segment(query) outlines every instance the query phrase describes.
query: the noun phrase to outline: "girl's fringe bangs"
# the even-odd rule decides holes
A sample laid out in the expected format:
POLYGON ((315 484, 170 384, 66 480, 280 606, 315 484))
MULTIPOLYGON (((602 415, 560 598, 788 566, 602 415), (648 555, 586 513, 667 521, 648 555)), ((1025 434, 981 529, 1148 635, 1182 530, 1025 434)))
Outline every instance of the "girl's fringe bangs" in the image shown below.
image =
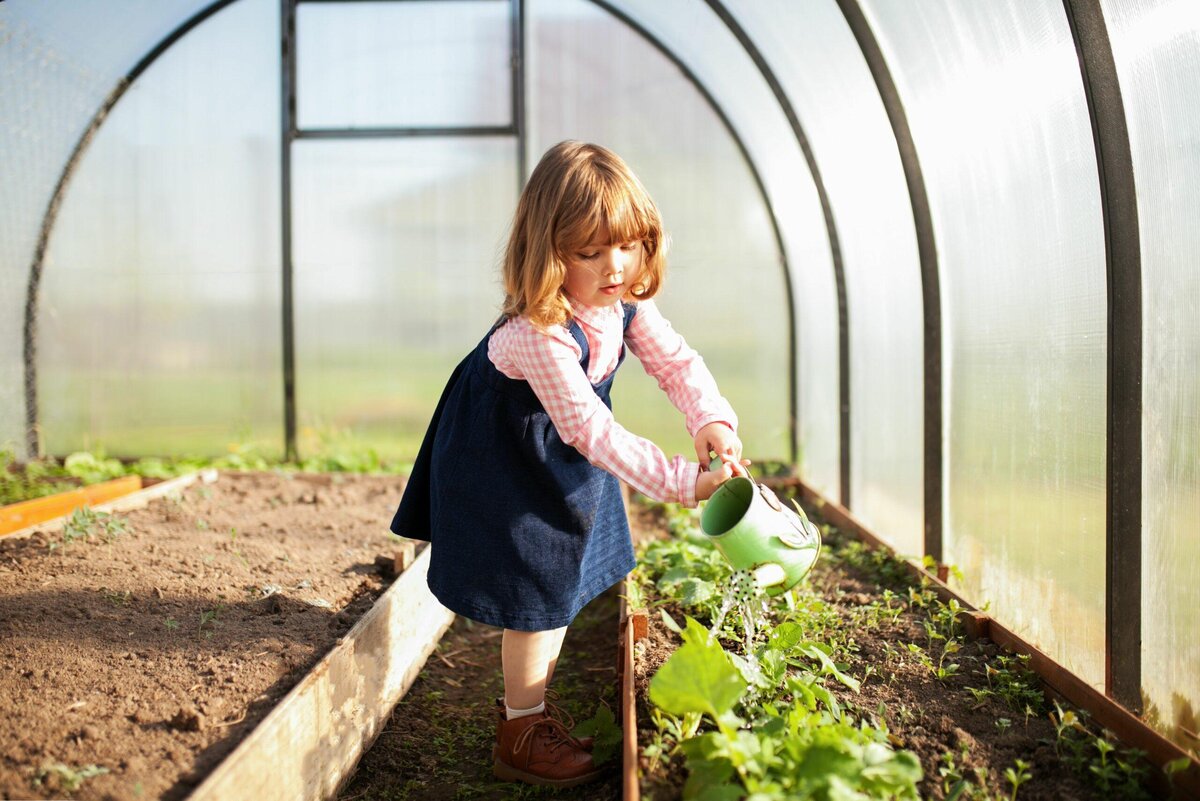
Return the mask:
POLYGON ((661 225, 652 203, 639 186, 622 183, 606 183, 586 193, 588 197, 569 212, 560 224, 560 246, 566 251, 590 243, 601 229, 607 228, 609 243, 651 239, 655 241, 661 238, 661 225))

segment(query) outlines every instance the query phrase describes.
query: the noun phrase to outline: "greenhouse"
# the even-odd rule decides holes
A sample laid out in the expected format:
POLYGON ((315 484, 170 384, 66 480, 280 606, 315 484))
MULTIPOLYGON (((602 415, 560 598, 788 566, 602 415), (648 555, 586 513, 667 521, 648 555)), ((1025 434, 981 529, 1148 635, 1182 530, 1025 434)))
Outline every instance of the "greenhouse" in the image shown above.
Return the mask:
MULTIPOLYGON (((551 798, 1200 798, 1200 235, 1200 4, 1186 0, 0 0, 0 553, 0 798, 525 798, 502 769, 505 725, 517 722, 507 651, 519 625, 468 617, 437 589, 439 523, 409 539, 391 515, 431 458, 433 520, 503 517, 511 494, 490 464, 428 451, 465 355, 519 321, 538 332, 506 276, 524 206, 558 142, 589 142, 620 156, 661 213, 663 241, 617 236, 618 217, 571 247, 666 255, 666 278, 651 307, 625 283, 623 340, 636 355, 612 387, 613 428, 584 448, 546 402, 547 436, 624 495, 638 567, 590 605, 568 634, 556 688, 535 717, 596 770, 551 798), (692 463, 730 440, 748 460, 754 502, 810 527, 823 549, 781 593, 718 544, 693 507, 723 491, 692 463), (659 496, 603 459, 635 439, 675 466, 680 488, 659 496), (702 357, 660 367, 647 343, 677 333, 702 357), (679 392, 704 405, 709 371, 723 399, 710 414, 684 409, 679 392), (834 747, 813 732, 818 721, 857 732, 834 747), (452 473, 475 488, 470 498, 438 493, 452 473), (762 584, 735 606, 733 586, 749 574, 762 584), (1030 697, 1001 687, 1011 672, 1037 689, 1030 697), (679 390, 675 369, 701 383, 679 390), (929 706, 957 692, 961 707, 929 706)), ((602 401, 608 388, 587 366, 602 353, 570 288, 571 252, 554 295, 568 317, 557 330, 602 401)), ((498 379, 542 391, 483 348, 498 379)), ((461 568, 474 575, 507 569, 480 552, 461 568)))

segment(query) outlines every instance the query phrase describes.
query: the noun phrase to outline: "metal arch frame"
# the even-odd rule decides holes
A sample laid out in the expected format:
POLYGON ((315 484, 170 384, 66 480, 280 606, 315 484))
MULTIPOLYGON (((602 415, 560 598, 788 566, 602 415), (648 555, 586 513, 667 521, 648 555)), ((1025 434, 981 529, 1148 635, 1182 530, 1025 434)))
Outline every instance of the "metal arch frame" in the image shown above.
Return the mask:
POLYGON ((111 110, 141 74, 160 56, 186 34, 237 0, 218 0, 195 13, 165 37, 153 48, 145 54, 108 94, 77 141, 58 180, 43 216, 33 260, 30 266, 24 313, 24 374, 26 413, 26 450, 31 457, 42 456, 38 407, 36 357, 37 335, 37 308, 44 262, 51 232, 56 221, 66 189, 84 154, 111 110))
MULTIPOLYGON (((525 0, 512 0, 512 24, 513 118, 508 127, 404 128, 341 130, 299 130, 295 125, 295 8, 300 2, 317 3, 361 2, 403 2, 407 0, 281 0, 281 178, 283 287, 285 446, 288 455, 295 457, 294 352, 290 257, 290 144, 297 139, 363 138, 385 136, 514 135, 518 143, 518 186, 524 185, 527 135, 524 78, 525 0)), ((101 105, 73 149, 44 214, 27 289, 24 332, 24 368, 26 407, 26 445, 30 455, 41 456, 40 428, 37 411, 37 375, 36 368, 37 306, 46 249, 65 191, 81 159, 113 107, 142 73, 183 36, 237 0, 216 0, 173 29, 120 80, 101 105)), ((759 170, 731 120, 709 90, 673 51, 627 14, 603 0, 589 0, 634 31, 674 64, 698 91, 723 124, 744 159, 768 212, 780 257, 787 294, 789 382, 789 458, 794 464, 798 457, 796 375, 795 303, 788 257, 777 216, 759 170)))
POLYGON ((705 0, 710 9, 721 19, 752 60, 774 95, 787 119, 807 164, 816 188, 828 237, 834 273, 838 311, 839 382, 839 465, 840 505, 851 509, 850 387, 848 300, 840 238, 826 187, 814 152, 793 105, 766 59, 746 32, 720 0, 705 0))
POLYGON ((856 40, 875 82, 893 130, 908 189, 918 247, 923 299, 924 467, 924 551, 941 568, 943 561, 943 525, 944 503, 942 350, 939 264, 932 218, 922 170, 904 105, 881 48, 857 0, 836 0, 856 40))
POLYGON ((1062 0, 1078 56, 1095 145, 1104 228, 1107 284, 1106 493, 1105 693, 1135 713, 1141 714, 1142 448, 1142 271, 1137 196, 1126 116, 1113 51, 1099 0, 1062 0))
POLYGON ((725 111, 705 85, 675 53, 643 26, 623 11, 614 7, 606 0, 588 0, 630 28, 674 64, 705 100, 724 126, 744 159, 767 210, 780 256, 786 289, 789 332, 788 340, 789 402, 789 460, 794 465, 798 459, 797 413, 796 336, 796 314, 790 265, 778 218, 757 166, 748 149, 725 111))

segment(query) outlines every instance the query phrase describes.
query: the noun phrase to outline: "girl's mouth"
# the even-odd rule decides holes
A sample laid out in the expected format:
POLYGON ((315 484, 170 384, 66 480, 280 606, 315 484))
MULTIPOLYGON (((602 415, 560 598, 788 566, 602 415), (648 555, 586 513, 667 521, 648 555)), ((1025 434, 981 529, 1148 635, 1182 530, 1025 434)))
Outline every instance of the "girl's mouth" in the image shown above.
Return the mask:
POLYGON ((617 284, 615 285, 606 286, 601 288, 601 291, 608 295, 614 295, 619 293, 623 289, 623 284, 617 284))

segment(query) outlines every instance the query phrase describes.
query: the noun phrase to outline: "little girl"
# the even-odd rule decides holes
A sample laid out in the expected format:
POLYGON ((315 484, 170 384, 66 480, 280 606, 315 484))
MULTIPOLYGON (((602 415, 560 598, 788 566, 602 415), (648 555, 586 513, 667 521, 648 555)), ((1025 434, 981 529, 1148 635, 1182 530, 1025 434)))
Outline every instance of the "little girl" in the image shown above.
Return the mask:
POLYGON ((566 787, 597 778, 589 743, 573 737, 545 696, 568 624, 588 602, 628 574, 635 564, 618 478, 654 499, 693 507, 744 466, 735 415, 699 355, 672 329, 652 300, 664 281, 666 240, 658 210, 636 177, 616 154, 596 145, 567 141, 552 147, 539 162, 520 198, 503 264, 506 295, 501 319, 454 370, 438 404, 391 527, 396 534, 433 542, 427 583, 447 608, 472 620, 503 628, 502 655, 505 695, 498 707, 493 771, 502 780, 566 787), (712 452, 721 457, 721 469, 707 472, 681 455, 669 460, 656 445, 627 431, 614 421, 609 394, 627 345, 684 416, 699 459, 706 465, 712 452))

